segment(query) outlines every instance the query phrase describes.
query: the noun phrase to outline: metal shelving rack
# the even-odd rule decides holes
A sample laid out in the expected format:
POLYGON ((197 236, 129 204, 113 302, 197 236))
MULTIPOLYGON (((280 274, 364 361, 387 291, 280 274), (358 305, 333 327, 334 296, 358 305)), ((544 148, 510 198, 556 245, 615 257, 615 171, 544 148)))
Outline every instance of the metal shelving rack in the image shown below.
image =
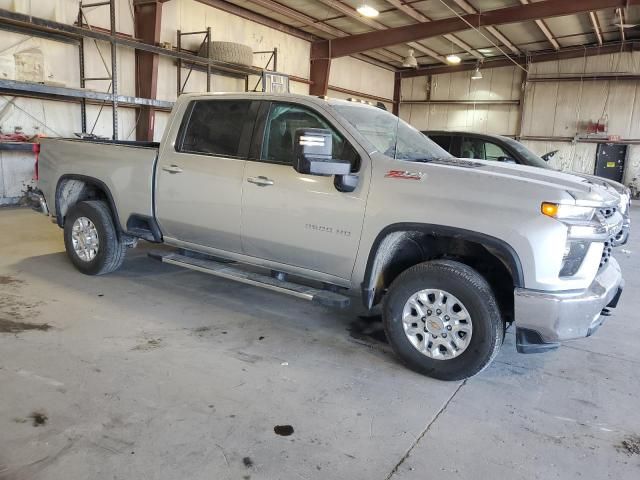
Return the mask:
POLYGON ((181 36, 199 33, 205 34, 207 49, 211 38, 211 30, 196 32, 178 32, 178 49, 160 47, 118 34, 115 28, 115 0, 104 0, 91 3, 81 4, 78 14, 77 25, 71 25, 19 13, 0 8, 0 29, 33 36, 37 36, 53 41, 76 44, 79 52, 78 57, 80 64, 80 89, 54 86, 43 84, 0 79, 0 92, 27 97, 78 102, 81 106, 81 131, 86 134, 86 105, 111 103, 113 111, 113 138, 117 140, 117 116, 119 107, 151 106, 159 110, 169 110, 174 102, 119 95, 117 79, 117 61, 116 50, 118 46, 144 51, 175 59, 178 71, 177 78, 181 79, 181 69, 188 66, 190 70, 203 71, 207 73, 207 91, 211 89, 211 77, 212 73, 245 79, 245 90, 249 90, 248 82, 251 75, 261 76, 273 60, 275 71, 277 64, 277 49, 266 52, 254 52, 254 54, 273 53, 264 68, 231 64, 202 57, 182 49, 180 40, 181 36), (111 48, 111 71, 109 77, 93 78, 85 77, 84 40, 92 39, 109 43, 111 48), (96 28, 92 29, 84 20, 82 8, 102 6, 108 5, 110 10, 110 27, 108 32, 96 28), (94 80, 111 80, 111 92, 98 92, 85 89, 86 82, 94 80))

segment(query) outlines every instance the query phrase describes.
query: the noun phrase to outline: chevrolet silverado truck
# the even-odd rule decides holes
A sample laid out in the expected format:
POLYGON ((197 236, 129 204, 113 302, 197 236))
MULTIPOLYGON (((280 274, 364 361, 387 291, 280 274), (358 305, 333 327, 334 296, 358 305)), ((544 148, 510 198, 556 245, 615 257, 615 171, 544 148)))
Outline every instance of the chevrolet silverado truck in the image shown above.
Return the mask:
POLYGON ((555 349, 563 341, 592 335, 619 300, 623 285, 620 267, 612 255, 612 237, 621 229, 620 197, 615 191, 571 174, 495 162, 455 158, 414 128, 385 110, 361 102, 285 94, 191 94, 179 96, 160 143, 43 139, 37 166, 39 177, 35 202, 63 229, 66 252, 78 271, 92 276, 112 272, 122 265, 126 251, 141 239, 175 247, 150 255, 167 263, 277 291, 332 307, 346 307, 356 297, 370 310, 380 303, 386 336, 395 353, 410 368, 437 379, 452 380, 473 376, 489 365, 503 343, 506 328, 514 323, 517 351, 528 353, 555 349))

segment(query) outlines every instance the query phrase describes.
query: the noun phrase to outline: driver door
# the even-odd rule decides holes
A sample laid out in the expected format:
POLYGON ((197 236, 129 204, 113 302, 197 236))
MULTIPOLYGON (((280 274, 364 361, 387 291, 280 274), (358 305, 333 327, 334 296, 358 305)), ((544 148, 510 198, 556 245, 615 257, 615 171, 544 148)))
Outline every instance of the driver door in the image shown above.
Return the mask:
POLYGON ((293 143, 296 130, 300 128, 324 128, 333 132, 334 157, 352 161, 352 171, 360 171, 360 155, 344 135, 318 112, 305 105, 280 102, 266 102, 263 106, 265 117, 264 126, 256 130, 259 142, 255 158, 249 158, 246 164, 243 184, 241 237, 244 253, 262 259, 319 272, 346 279, 350 279, 355 260, 363 222, 368 185, 361 173, 356 190, 348 193, 340 192, 334 184, 334 177, 300 174, 293 169, 293 143))

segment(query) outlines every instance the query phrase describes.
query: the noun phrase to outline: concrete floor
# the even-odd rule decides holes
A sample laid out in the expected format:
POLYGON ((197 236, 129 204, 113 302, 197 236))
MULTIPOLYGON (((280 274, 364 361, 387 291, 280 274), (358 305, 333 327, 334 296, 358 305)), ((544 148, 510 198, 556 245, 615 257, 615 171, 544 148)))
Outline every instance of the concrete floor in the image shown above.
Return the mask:
MULTIPOLYGON (((355 313, 333 311, 270 292, 163 265, 146 258, 147 244, 130 253, 121 271, 102 277, 86 277, 74 270, 63 251, 61 231, 42 216, 25 209, 1 209, 0 214, 0 320, 51 325, 51 329, 0 333, 0 478, 15 479, 402 479, 537 478, 640 479, 640 280, 639 234, 619 254, 628 285, 616 313, 593 338, 570 342, 557 352, 535 356, 516 355, 512 332, 493 366, 470 381, 445 383, 414 374, 400 365, 380 338, 379 323, 359 321, 355 313), (275 435, 274 426, 292 425, 293 435, 275 435)), ((633 211, 638 226, 640 208, 633 211)))

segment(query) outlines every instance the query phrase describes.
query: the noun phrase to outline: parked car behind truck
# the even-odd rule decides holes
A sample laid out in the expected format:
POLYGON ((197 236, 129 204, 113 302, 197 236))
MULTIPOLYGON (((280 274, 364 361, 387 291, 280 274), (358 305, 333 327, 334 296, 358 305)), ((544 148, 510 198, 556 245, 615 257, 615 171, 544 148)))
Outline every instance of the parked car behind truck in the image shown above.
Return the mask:
POLYGON ((451 380, 472 376, 488 366, 502 345, 506 326, 515 322, 518 351, 531 352, 556 348, 562 340, 589 336, 602 323, 601 313, 616 306, 623 284, 620 268, 605 245, 622 225, 618 193, 565 173, 513 165, 454 158, 421 133, 388 112, 362 103, 298 95, 237 93, 179 96, 160 145, 44 138, 39 163, 38 201, 63 229, 67 254, 77 269, 86 274, 106 274, 121 266, 126 252, 139 238, 183 249, 154 255, 158 260, 289 294, 332 307, 345 307, 356 297, 369 309, 382 302, 384 329, 394 351, 410 368, 436 378, 451 380), (294 284, 288 274, 304 280, 294 284), (264 274, 245 267, 261 267, 264 274))

